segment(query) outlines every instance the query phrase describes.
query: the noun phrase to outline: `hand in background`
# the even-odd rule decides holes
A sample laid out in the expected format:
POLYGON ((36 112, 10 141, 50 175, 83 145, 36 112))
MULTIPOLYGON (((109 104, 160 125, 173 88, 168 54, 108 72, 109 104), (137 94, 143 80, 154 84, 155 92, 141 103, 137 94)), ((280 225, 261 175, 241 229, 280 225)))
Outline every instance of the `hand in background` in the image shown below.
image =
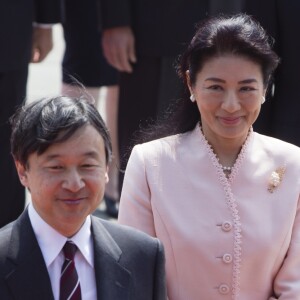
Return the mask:
POLYGON ((31 62, 36 63, 38 63, 44 60, 50 51, 52 50, 53 46, 52 28, 46 28, 38 27, 38 26, 33 28, 32 50, 32 53, 31 62))
POLYGON ((104 30, 102 38, 102 44, 104 55, 107 61, 115 68, 120 71, 131 73, 132 69, 131 63, 135 63, 137 61, 135 51, 135 41, 133 33, 130 27, 117 27, 109 29, 104 30))

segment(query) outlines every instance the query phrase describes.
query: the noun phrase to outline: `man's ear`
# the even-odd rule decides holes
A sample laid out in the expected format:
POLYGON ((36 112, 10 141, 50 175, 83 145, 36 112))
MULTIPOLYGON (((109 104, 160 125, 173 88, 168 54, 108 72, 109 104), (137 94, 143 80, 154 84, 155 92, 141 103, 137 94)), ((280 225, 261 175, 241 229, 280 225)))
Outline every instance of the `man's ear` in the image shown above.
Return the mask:
POLYGON ((15 160, 15 164, 20 181, 21 182, 23 186, 28 188, 28 184, 27 171, 26 167, 18 161, 15 160))
POLYGON ((109 172, 109 168, 107 165, 105 176, 105 183, 107 184, 109 181, 108 170, 109 172))

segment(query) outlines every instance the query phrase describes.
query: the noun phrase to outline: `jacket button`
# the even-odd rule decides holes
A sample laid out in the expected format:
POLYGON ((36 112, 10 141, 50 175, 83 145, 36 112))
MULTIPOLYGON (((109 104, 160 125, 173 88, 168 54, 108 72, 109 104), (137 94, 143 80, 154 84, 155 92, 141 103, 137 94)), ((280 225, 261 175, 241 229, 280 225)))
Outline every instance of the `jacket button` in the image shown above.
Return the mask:
POLYGON ((224 254, 222 258, 224 263, 227 263, 228 264, 232 262, 232 255, 230 254, 224 254))
POLYGON ((232 225, 231 222, 227 221, 225 221, 221 224, 223 225, 221 226, 223 231, 227 232, 231 230, 232 229, 232 225))
POLYGON ((218 289, 220 294, 225 295, 229 293, 230 291, 230 290, 229 286, 225 284, 221 284, 218 289))

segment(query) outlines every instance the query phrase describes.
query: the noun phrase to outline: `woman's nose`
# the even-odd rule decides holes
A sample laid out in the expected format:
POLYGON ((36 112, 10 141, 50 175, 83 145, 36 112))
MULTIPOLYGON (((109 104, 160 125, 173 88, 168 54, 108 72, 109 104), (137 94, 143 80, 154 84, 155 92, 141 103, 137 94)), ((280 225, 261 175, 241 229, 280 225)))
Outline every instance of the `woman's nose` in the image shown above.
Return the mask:
POLYGON ((240 110, 241 106, 240 104, 240 100, 236 94, 237 93, 232 92, 228 92, 225 96, 222 105, 222 109, 228 112, 229 113, 233 113, 239 110, 240 110))

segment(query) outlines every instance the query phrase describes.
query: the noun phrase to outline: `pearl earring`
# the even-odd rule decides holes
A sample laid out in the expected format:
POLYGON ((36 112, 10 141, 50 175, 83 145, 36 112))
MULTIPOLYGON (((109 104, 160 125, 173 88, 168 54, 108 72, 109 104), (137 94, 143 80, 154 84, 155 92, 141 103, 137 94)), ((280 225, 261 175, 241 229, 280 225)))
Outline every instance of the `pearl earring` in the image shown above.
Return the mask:
POLYGON ((190 99, 192 102, 196 102, 194 101, 196 100, 194 95, 192 94, 191 93, 190 99))
POLYGON ((265 101, 266 100, 264 96, 262 96, 262 100, 261 103, 262 105, 265 101))

